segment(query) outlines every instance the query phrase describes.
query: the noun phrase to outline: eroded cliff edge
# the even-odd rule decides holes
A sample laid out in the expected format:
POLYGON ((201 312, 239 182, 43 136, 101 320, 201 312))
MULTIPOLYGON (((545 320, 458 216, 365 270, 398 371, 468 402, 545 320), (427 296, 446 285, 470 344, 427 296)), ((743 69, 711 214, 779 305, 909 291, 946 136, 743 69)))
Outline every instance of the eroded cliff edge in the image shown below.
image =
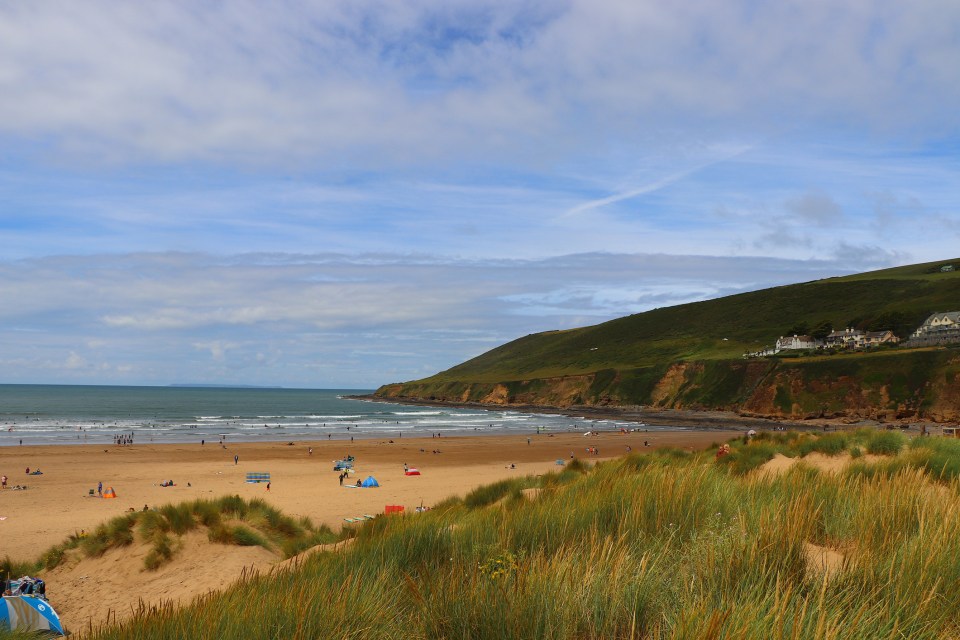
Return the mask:
POLYGON ((789 359, 688 361, 630 369, 605 369, 593 373, 523 380, 491 381, 452 380, 439 377, 385 385, 376 391, 377 397, 497 405, 543 405, 561 408, 646 406, 665 409, 733 411, 742 415, 777 419, 850 418, 887 422, 921 420, 936 422, 960 422, 960 348, 943 348, 789 359))

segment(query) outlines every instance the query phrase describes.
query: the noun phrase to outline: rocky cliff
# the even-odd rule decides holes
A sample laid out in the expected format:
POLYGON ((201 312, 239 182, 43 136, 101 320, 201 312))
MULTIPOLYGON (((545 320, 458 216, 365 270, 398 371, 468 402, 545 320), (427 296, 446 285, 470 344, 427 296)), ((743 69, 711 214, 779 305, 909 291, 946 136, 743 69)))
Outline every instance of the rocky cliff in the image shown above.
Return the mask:
POLYGON ((496 382, 476 382, 427 379, 413 382, 385 385, 375 393, 381 397, 508 405, 545 405, 564 408, 643 405, 658 408, 733 411, 759 417, 799 419, 829 417, 891 421, 928 420, 940 422, 960 421, 960 348, 943 348, 923 350, 899 350, 790 359, 683 361, 665 365, 628 369, 608 369, 586 374, 496 382))

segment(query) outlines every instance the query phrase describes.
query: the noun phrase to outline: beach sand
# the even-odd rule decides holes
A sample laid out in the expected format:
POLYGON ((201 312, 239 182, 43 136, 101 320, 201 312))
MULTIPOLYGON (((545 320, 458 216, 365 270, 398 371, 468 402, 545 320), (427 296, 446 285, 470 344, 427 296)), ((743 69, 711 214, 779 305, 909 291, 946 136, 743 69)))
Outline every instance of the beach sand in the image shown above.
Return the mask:
POLYGON ((7 491, 0 492, 0 555, 19 560, 33 559, 50 546, 83 529, 89 531, 101 523, 130 509, 233 494, 246 498, 261 497, 291 516, 305 516, 338 529, 344 518, 366 513, 382 513, 385 505, 427 506, 453 495, 463 495, 475 487, 508 477, 556 471, 555 459, 568 460, 571 452, 583 459, 604 459, 625 454, 627 445, 640 452, 646 439, 655 447, 701 448, 736 436, 732 431, 678 431, 664 432, 602 433, 594 438, 575 434, 536 435, 526 436, 493 436, 380 440, 296 442, 292 447, 284 443, 227 443, 224 450, 217 442, 200 444, 9 447, 0 448, 0 473, 9 476, 7 491), (356 456, 356 477, 375 476, 382 487, 372 490, 341 488, 332 461, 348 454, 356 456), (272 479, 270 492, 264 484, 246 484, 246 472, 269 472, 272 479), (87 495, 100 482, 116 491, 118 499, 102 499, 87 495), (421 470, 422 476, 403 476, 403 463, 421 470), (25 475, 26 468, 43 470, 40 476, 25 475), (8 487, 25 483, 29 489, 17 492, 8 487), (584 451, 590 445, 600 450, 597 457, 584 451), (164 480, 174 480, 176 487, 160 487, 164 480))
MULTIPOLYGON (((571 452, 581 460, 602 460, 626 455, 628 445, 636 453, 669 446, 698 450, 736 436, 736 431, 690 431, 578 434, 423 438, 318 442, 273 443, 181 444, 117 446, 23 446, 0 448, 0 473, 9 476, 8 487, 0 495, 0 556, 19 561, 33 560, 51 546, 84 529, 89 532, 99 524, 130 510, 196 499, 236 494, 247 499, 259 497, 292 516, 305 516, 339 530, 347 517, 383 513, 385 505, 402 505, 410 512, 420 505, 430 506, 450 496, 463 496, 475 487, 510 477, 541 474, 559 469, 554 460, 569 460, 571 452), (374 475, 381 485, 377 490, 340 487, 332 461, 348 454, 355 455, 357 472, 345 484, 374 475), (88 494, 100 482, 116 491, 117 499, 102 499, 88 494), (272 485, 245 483, 247 472, 270 472, 272 485), (421 471, 421 476, 404 476, 404 463, 421 471), (43 470, 40 476, 25 475, 26 468, 43 470), (11 490, 9 486, 26 483, 28 490, 11 490), (164 480, 174 480, 175 487, 160 487, 164 480), (586 447, 597 447, 599 455, 588 454, 586 447)), ((242 566, 269 564, 269 558, 243 556, 257 551, 226 548, 211 555, 210 582, 191 577, 191 587, 178 592, 177 579, 147 575, 138 561, 110 574, 110 593, 134 595, 131 604, 120 599, 110 604, 115 613, 131 610, 141 597, 147 604, 161 599, 189 601, 194 595, 225 586, 240 575, 242 566), (147 585, 159 579, 166 581, 156 591, 147 585)), ((84 625, 97 617, 91 605, 69 604, 65 622, 84 625)), ((67 584, 50 584, 52 602, 58 607, 57 591, 62 595, 67 584)), ((94 575, 92 566, 80 573, 94 575)), ((199 560, 189 560, 199 572, 199 560)))

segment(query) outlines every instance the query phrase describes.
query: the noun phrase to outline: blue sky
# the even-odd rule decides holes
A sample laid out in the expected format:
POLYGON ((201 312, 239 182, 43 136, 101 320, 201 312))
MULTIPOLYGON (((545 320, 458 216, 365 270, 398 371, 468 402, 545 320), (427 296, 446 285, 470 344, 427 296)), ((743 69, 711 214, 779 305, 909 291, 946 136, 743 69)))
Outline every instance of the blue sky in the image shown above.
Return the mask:
POLYGON ((790 282, 960 255, 960 82, 960 5, 952 1, 802 2, 492 2, 202 2, 114 3, 93 1, 0 4, 0 352, 1 382, 140 384, 205 383, 364 387, 428 375, 530 332, 579 326, 657 307, 790 282))

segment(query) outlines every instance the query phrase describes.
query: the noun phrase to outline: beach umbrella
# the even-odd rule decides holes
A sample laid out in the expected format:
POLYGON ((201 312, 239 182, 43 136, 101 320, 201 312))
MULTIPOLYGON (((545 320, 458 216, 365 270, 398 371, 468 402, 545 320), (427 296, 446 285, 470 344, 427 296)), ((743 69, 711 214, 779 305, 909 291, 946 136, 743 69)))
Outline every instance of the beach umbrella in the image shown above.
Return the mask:
POLYGON ((58 615, 48 601, 41 598, 27 595, 17 595, 15 596, 3 596, 0 608, 0 628, 6 627, 13 631, 22 632, 47 631, 62 635, 66 634, 58 615))

